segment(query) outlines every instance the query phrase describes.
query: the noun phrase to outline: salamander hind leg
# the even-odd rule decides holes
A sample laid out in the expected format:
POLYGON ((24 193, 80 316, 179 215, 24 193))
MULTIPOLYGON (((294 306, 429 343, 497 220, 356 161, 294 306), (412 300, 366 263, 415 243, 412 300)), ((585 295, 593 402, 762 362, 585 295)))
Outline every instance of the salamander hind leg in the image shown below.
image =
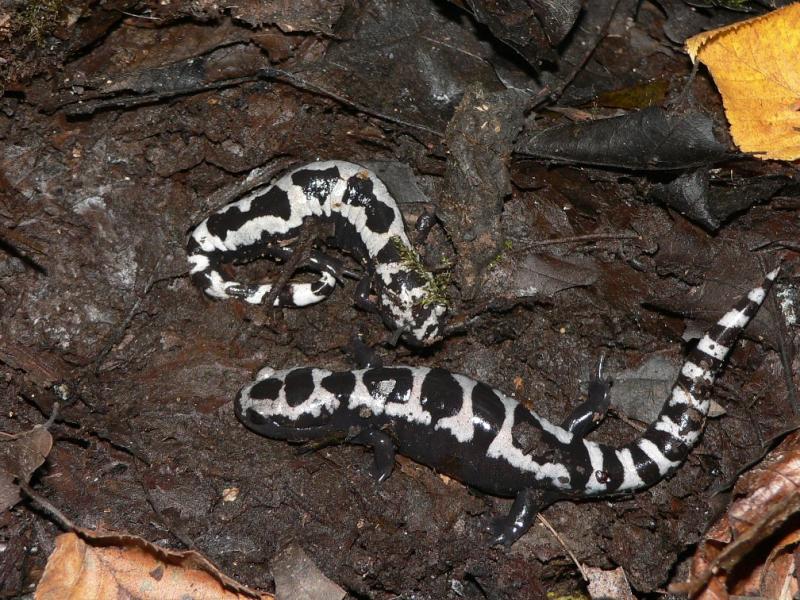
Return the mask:
POLYGON ((414 243, 415 246, 420 247, 424 245, 430 232, 438 220, 436 214, 426 209, 417 219, 414 229, 415 230, 414 243))
MULTIPOLYGON (((321 250, 314 248, 308 251, 304 261, 299 263, 295 270, 306 269, 319 273, 325 271, 331 275, 341 284, 343 281, 344 277, 359 279, 361 275, 353 270, 347 269, 341 261, 333 257, 321 250)), ((291 247, 287 246, 272 245, 264 250, 264 255, 276 260, 288 262, 293 259, 294 251, 291 247)))
POLYGON ((605 417, 610 405, 610 396, 611 380, 603 377, 603 357, 598 362, 597 372, 590 379, 587 400, 576 407, 563 423, 562 428, 581 438, 593 430, 605 417))
POLYGON ((374 466, 373 475, 379 483, 387 479, 391 473, 393 469, 395 457, 395 447, 391 438, 385 433, 376 429, 365 429, 350 440, 351 443, 361 444, 372 447, 374 455, 374 466))
POLYGON ((347 349, 357 369, 379 368, 383 366, 383 362, 380 357, 374 349, 364 342, 360 335, 356 334, 352 336, 351 341, 347 349))
POLYGON ((279 307, 302 307, 317 303, 325 299, 334 291, 336 284, 334 277, 324 270, 319 275, 317 281, 309 283, 288 283, 282 286, 276 291, 274 285, 269 283, 263 284, 243 284, 235 282, 230 282, 225 286, 224 295, 217 295, 216 297, 226 298, 230 297, 239 298, 251 304, 260 304, 268 302, 273 297, 272 306, 279 307))
POLYGON ((314 250, 310 253, 309 260, 309 267, 316 270, 319 269, 324 270, 329 273, 341 284, 344 277, 356 279, 360 278, 360 274, 345 267, 342 262, 318 250, 314 250))
POLYGON ((526 487, 518 492, 507 516, 495 518, 487 528, 492 538, 492 545, 499 544, 508 546, 512 544, 528 531, 540 510, 546 508, 553 500, 547 493, 541 490, 526 487))

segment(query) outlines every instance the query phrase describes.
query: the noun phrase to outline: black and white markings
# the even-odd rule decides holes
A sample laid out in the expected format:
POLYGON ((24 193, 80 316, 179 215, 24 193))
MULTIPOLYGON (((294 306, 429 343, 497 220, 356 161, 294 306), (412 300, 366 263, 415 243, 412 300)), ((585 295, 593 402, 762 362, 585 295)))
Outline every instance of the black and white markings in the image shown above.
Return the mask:
MULTIPOLYGON (((311 217, 334 223, 336 241, 343 251, 350 253, 364 265, 378 299, 377 308, 388 325, 402 332, 410 342, 428 345, 440 339, 447 306, 431 296, 432 274, 421 270, 417 261, 412 265, 400 256, 398 245, 414 255, 397 204, 377 175, 362 166, 344 161, 325 161, 307 164, 286 174, 270 185, 255 189, 242 198, 221 208, 198 225, 191 234, 187 249, 191 278, 209 296, 216 299, 239 298, 254 304, 264 303, 272 291, 272 284, 240 283, 225 276, 221 269, 222 263, 243 262, 266 256, 284 258, 288 252, 286 246, 296 239, 306 218, 311 217)), ((276 306, 302 307, 319 302, 332 293, 335 287, 337 272, 329 263, 312 257, 306 267, 319 272, 317 280, 311 283, 289 282, 280 292, 274 302, 276 306)))
POLYGON ((455 454, 478 467, 463 478, 466 484, 505 495, 532 488, 552 491, 564 497, 604 495, 632 491, 653 485, 680 465, 701 436, 710 402, 708 392, 739 334, 758 309, 778 271, 769 272, 762 286, 751 291, 715 324, 690 353, 671 392, 657 419, 641 437, 620 448, 592 442, 546 420, 499 391, 468 377, 444 370, 421 367, 384 367, 332 373, 326 370, 303 368, 275 372, 267 367, 259 373, 256 381, 240 390, 236 406, 238 418, 251 429, 282 439, 303 439, 337 431, 402 430, 407 439, 395 440, 406 455, 426 457, 427 464, 448 474, 448 463, 425 452, 426 447, 456 448, 455 454), (493 481, 506 476, 508 472, 514 473, 515 485, 493 481))
POLYGON ((598 494, 631 491, 652 485, 680 466, 701 435, 710 404, 709 393, 717 375, 740 333, 757 311, 778 274, 778 268, 767 275, 762 285, 750 291, 707 332, 688 356, 666 402, 656 420, 640 438, 620 449, 612 449, 584 439, 585 455, 584 463, 590 464, 595 477, 590 477, 586 484, 587 494, 598 494), (613 473, 618 465, 622 465, 624 476, 619 483, 608 480, 608 474, 613 473))

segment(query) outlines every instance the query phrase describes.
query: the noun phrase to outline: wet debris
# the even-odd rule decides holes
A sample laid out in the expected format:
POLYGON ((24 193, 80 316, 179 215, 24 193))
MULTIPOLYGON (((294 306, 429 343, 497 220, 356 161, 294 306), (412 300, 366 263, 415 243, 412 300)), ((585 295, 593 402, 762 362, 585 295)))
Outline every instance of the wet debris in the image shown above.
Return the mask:
POLYGON ((573 27, 581 10, 582 4, 579 0, 554 1, 548 0, 465 0, 467 6, 478 21, 485 24, 497 38, 515 50, 531 65, 539 65, 542 60, 553 60, 558 57, 553 50, 565 37, 573 27))
POLYGON ((504 200, 512 192, 508 164, 512 143, 522 126, 524 100, 521 94, 511 90, 490 95, 475 85, 464 96, 447 128, 446 140, 450 155, 441 188, 440 200, 437 212, 452 240, 459 258, 456 268, 455 277, 465 299, 473 299, 481 282, 481 273, 499 253, 502 241, 498 235, 504 200))
POLYGON ((749 208, 756 203, 765 202, 780 192, 789 182, 786 178, 769 176, 742 178, 732 180, 728 177, 714 176, 706 168, 681 174, 667 184, 655 184, 651 193, 653 198, 678 211, 685 216, 710 231, 716 231, 732 216, 749 208))
POLYGON ((553 161, 642 170, 674 170, 709 164, 722 160, 728 155, 728 148, 717 140, 713 132, 713 122, 708 116, 698 112, 676 113, 654 107, 621 116, 550 127, 542 130, 528 129, 520 136, 515 145, 515 153, 553 161))

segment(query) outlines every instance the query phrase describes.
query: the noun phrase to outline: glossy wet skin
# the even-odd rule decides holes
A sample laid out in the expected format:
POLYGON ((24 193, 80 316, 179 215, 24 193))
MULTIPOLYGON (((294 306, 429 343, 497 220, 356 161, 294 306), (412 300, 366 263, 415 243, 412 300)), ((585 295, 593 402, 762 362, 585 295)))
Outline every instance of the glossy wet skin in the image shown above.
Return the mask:
POLYGON ((270 283, 254 284, 232 280, 222 267, 223 263, 245 262, 269 254, 269 248, 280 250, 286 241, 298 238, 307 218, 333 224, 334 236, 326 242, 353 256, 364 268, 364 283, 378 296, 371 308, 377 311, 388 326, 403 336, 410 344, 424 346, 434 343, 441 338, 445 306, 431 303, 429 285, 433 278, 421 263, 406 234, 402 216, 396 202, 378 176, 362 166, 343 161, 327 161, 308 164, 288 173, 270 185, 257 188, 242 198, 219 209, 196 227, 190 237, 187 248, 192 280, 210 296, 217 299, 241 298, 250 303, 259 304, 272 297, 275 306, 306 306, 323 300, 332 293, 341 274, 328 264, 328 271, 317 262, 309 267, 320 272, 319 281, 311 284, 290 281, 282 287, 276 298, 270 283))
POLYGON ((330 396, 319 394, 319 378, 315 378, 313 369, 304 369, 277 373, 267 368, 260 372, 257 380, 241 389, 236 397, 235 408, 236 414, 251 428, 265 436, 292 441, 305 441, 326 436, 333 430, 332 422, 335 411, 330 396), (247 401, 257 397, 257 402, 247 401))
POLYGON ((490 531, 495 543, 512 543, 528 530, 538 510, 550 503, 568 497, 612 496, 639 490, 655 484, 681 465, 702 433, 710 402, 708 392, 739 334, 758 309, 777 274, 777 269, 733 306, 690 351, 669 396, 656 419, 644 433, 619 448, 590 440, 585 437, 602 419, 609 407, 608 384, 600 369, 590 384, 590 396, 560 425, 553 424, 500 391, 468 377, 440 369, 421 367, 380 367, 338 372, 304 367, 277 372, 267 367, 237 398, 237 416, 248 428, 271 437, 299 441, 341 434, 344 440, 373 447, 374 473, 379 482, 390 475, 396 451, 474 487, 496 495, 515 496, 510 515, 492 522, 490 531))

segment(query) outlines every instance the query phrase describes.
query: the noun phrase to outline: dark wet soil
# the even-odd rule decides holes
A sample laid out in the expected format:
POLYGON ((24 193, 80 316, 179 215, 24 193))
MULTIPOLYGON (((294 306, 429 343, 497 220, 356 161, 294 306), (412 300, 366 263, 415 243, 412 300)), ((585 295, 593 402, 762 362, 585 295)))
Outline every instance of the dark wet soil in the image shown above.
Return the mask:
MULTIPOLYGON (((539 524, 511 548, 489 547, 481 527, 511 501, 484 496, 401 457, 391 478, 378 486, 368 474, 372 456, 361 447, 335 446, 309 453, 248 433, 233 417, 232 398, 260 365, 351 368, 348 341, 359 332, 388 363, 445 367, 487 381, 559 423, 579 401, 598 357, 605 355, 609 375, 638 367, 657 355, 678 366, 687 342, 775 263, 777 255, 753 249, 800 237, 800 200, 795 166, 728 155, 723 161, 699 167, 715 187, 766 177, 781 184, 712 228, 668 207, 653 193, 680 173, 556 164, 512 152, 518 131, 622 113, 603 93, 620 92, 631 109, 675 105, 689 84, 691 108, 710 116, 726 149, 722 105, 706 73, 687 84, 691 66, 672 36, 679 26, 698 29, 677 4, 620 2, 594 53, 558 98, 559 111, 526 111, 524 101, 569 73, 569 64, 545 63, 542 76, 460 7, 441 2, 239 2, 237 8, 175 0, 167 2, 62 3, 38 39, 15 6, 1 9, 10 18, 2 51, 5 94, 0 100, 0 399, 0 431, 20 432, 46 420, 56 399, 52 384, 65 383, 70 403, 61 408, 52 452, 31 485, 80 526, 125 531, 172 547, 193 546, 245 584, 272 590, 270 560, 289 543, 297 544, 352 598, 536 598, 583 589, 577 569, 560 543, 539 524), (186 234, 257 166, 270 174, 317 157, 406 165, 395 187, 409 225, 424 209, 441 210, 442 218, 423 249, 430 264, 453 261, 452 301, 456 312, 477 314, 464 331, 423 352, 391 344, 380 320, 352 305, 353 281, 321 304, 301 310, 274 310, 206 299, 188 280, 184 248, 186 234), (571 243, 534 246, 539 241, 576 237, 571 243), (485 104, 486 123, 467 110, 485 104)), ((783 361, 797 364, 779 333, 774 305, 766 307, 736 350, 713 396, 727 414, 710 422, 700 445, 674 477, 634 497, 554 505, 543 514, 582 563, 607 568, 622 566, 637 594, 653 595, 686 572, 686 562, 703 531, 725 505, 727 485, 794 421, 783 361)), ((0 594, 7 598, 30 590, 40 575, 58 529, 27 502, 0 516, 0 594)), ((640 421, 618 408, 594 435, 611 444, 634 438, 640 421)), ((558 46, 566 54, 583 34, 590 44, 599 29, 585 28, 558 46)), ((705 12, 709 20, 732 17, 719 8, 705 12)), ((266 274, 271 267, 254 264, 252 274, 266 274)))

